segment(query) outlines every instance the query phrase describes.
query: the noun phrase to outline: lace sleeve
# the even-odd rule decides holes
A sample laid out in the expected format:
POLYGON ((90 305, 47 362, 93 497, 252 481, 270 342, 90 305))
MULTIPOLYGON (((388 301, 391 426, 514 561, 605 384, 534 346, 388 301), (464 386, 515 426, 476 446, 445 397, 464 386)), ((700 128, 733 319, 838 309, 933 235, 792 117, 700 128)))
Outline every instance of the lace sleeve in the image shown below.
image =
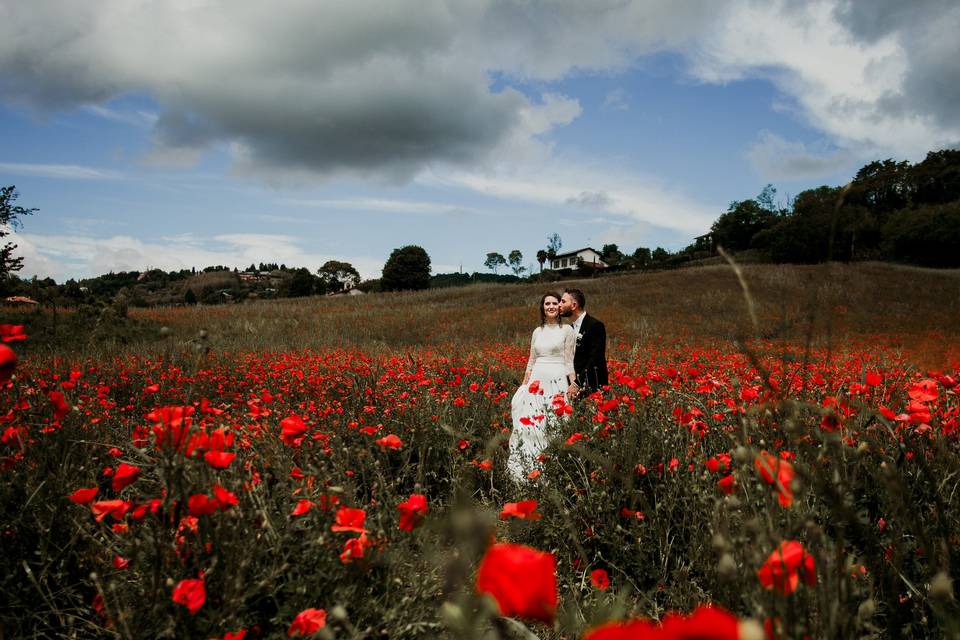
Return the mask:
POLYGON ((530 353, 526 367, 524 378, 524 384, 529 383, 529 377, 532 371, 536 359, 535 350, 535 344, 538 331, 539 331, 539 327, 534 329, 531 339, 530 353))
POLYGON ((575 379, 574 358, 576 347, 576 334, 571 326, 567 325, 565 328, 563 351, 564 363, 567 375, 571 378, 571 382, 575 379))

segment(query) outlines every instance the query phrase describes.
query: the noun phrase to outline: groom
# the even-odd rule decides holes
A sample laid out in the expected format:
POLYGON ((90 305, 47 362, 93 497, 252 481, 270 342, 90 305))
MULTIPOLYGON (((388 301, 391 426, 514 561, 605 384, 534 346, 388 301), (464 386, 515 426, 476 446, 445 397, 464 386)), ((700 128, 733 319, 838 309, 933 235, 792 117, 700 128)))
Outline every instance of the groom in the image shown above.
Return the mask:
POLYGON ((568 388, 568 397, 573 398, 599 390, 608 383, 608 374, 605 350, 606 346, 605 325, 585 312, 585 296, 580 289, 565 289, 560 302, 560 315, 570 319, 576 336, 576 348, 574 358, 574 367, 577 381, 568 388))

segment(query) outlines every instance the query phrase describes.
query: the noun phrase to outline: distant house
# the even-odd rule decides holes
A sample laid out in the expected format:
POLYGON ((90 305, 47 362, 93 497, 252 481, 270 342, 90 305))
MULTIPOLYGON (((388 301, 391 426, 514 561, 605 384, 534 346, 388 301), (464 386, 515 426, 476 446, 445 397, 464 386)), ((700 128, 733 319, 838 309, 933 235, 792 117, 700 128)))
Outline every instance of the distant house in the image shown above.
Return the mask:
POLYGON ((565 269, 573 269, 579 266, 588 268, 603 269, 608 266, 602 259, 600 253, 589 247, 570 252, 555 255, 550 261, 550 268, 554 270, 565 269))
POLYGON ((364 295, 365 292, 355 287, 351 287, 327 293, 328 296, 348 295, 349 296, 360 295, 364 295))

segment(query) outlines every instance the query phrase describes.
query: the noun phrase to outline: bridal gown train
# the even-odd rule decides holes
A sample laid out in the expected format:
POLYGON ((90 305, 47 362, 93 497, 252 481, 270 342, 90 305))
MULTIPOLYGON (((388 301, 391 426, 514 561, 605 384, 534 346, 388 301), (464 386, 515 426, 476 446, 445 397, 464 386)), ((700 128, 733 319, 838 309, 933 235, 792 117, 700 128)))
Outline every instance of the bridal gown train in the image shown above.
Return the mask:
POLYGON ((571 326, 546 324, 535 329, 532 336, 530 356, 527 365, 527 384, 521 385, 514 395, 511 403, 513 427, 509 443, 508 471, 518 482, 525 482, 529 473, 537 468, 537 458, 547 446, 551 430, 557 419, 554 409, 553 400, 558 394, 565 394, 568 387, 568 376, 574 373, 573 363, 576 346, 576 336, 571 326))

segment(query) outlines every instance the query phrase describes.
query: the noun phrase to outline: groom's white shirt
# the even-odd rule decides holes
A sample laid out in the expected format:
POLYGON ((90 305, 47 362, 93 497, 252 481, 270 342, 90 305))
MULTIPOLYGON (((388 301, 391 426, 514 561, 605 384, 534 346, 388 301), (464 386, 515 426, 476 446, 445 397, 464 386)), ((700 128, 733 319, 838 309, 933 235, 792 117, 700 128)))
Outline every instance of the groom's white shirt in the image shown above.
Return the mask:
POLYGON ((586 312, 584 312, 572 323, 572 327, 576 336, 580 333, 580 328, 586 315, 586 312))

